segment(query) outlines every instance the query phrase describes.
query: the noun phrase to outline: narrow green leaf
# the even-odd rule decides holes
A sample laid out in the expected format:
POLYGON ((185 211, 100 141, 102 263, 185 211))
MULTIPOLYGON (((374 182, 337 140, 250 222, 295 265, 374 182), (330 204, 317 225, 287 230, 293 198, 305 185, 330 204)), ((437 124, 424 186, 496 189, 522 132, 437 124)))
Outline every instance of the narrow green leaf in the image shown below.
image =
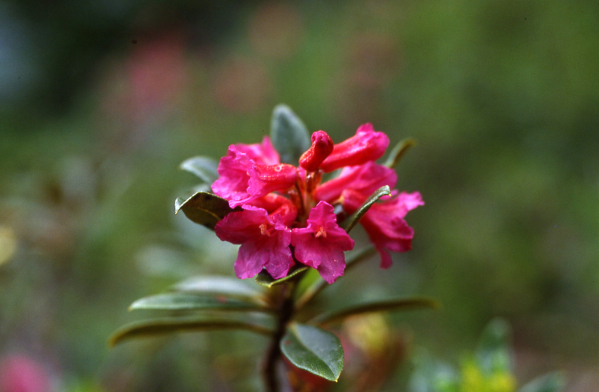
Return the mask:
POLYGON ((390 168, 394 168, 399 162, 410 148, 417 145, 416 140, 412 138, 408 138, 401 141, 394 147, 386 161, 384 165, 390 168))
POLYGON ((179 198, 175 201, 175 214, 182 210, 187 218, 196 223, 214 230, 215 225, 229 213, 237 210, 229 207, 229 203, 225 200, 213 194, 205 192, 199 192, 184 201, 179 198))
POLYGON ((298 367, 316 375, 331 381, 337 381, 343 369, 344 363, 344 353, 339 339, 333 334, 325 330, 318 327, 296 323, 292 323, 280 343, 281 351, 291 363, 298 367))
MULTIPOLYGON (((323 289, 329 285, 325 280, 321 278, 317 270, 312 269, 305 274, 300 281, 296 290, 296 293, 298 300, 296 304, 296 309, 300 309, 304 306, 323 289)), ((346 268, 343 274, 347 274, 348 270, 352 267, 376 253, 376 249, 372 246, 369 246, 362 249, 352 252, 346 260, 346 268)))
POLYGON ((211 296, 176 292, 172 293, 161 294, 143 298, 136 301, 129 307, 129 310, 149 309, 160 310, 217 310, 240 311, 270 311, 266 307, 253 302, 244 301, 239 299, 220 294, 211 296))
POLYGON ((324 313, 309 321, 312 323, 323 325, 335 322, 351 316, 368 313, 388 311, 400 311, 420 309, 435 309, 439 307, 439 305, 434 299, 414 297, 416 298, 404 298, 392 299, 381 301, 357 305, 335 311, 324 313))
POLYGON ((561 374, 556 372, 557 373, 551 373, 537 378, 523 386, 518 392, 560 392, 564 389, 565 385, 565 379, 561 374))
POLYGON ((215 319, 174 317, 172 318, 162 318, 145 320, 131 323, 124 326, 116 331, 109 339, 109 346, 112 347, 126 340, 134 338, 151 337, 155 337, 167 334, 179 332, 196 332, 216 330, 246 330, 271 337, 272 331, 264 326, 248 322, 233 320, 221 320, 215 319))
POLYGON ((219 176, 218 171, 217 173, 218 162, 211 158, 199 156, 195 156, 186 160, 180 164, 179 168, 194 174, 207 184, 212 184, 219 176))
POLYGON ((310 136, 306 127, 296 114, 286 105, 281 104, 276 106, 273 112, 271 123, 271 137, 274 148, 278 151, 282 163, 297 165, 300 157, 311 145, 311 141, 310 136))
POLYGON ((170 288, 172 291, 201 294, 220 294, 259 302, 263 304, 263 292, 254 287, 250 286, 240 279, 227 276, 213 276, 203 275, 189 278, 176 284, 170 288))
POLYGON ((343 222, 342 227, 349 233, 352 229, 359 221, 362 217, 377 200, 386 195, 391 195, 391 191, 389 186, 385 185, 373 193, 363 204, 356 212, 349 217, 343 222))
POLYGON ((276 280, 272 278, 270 274, 264 270, 262 271, 256 276, 255 281, 260 285, 269 288, 273 287, 273 286, 281 284, 293 279, 298 275, 308 270, 310 267, 302 266, 296 266, 291 269, 287 276, 276 280))

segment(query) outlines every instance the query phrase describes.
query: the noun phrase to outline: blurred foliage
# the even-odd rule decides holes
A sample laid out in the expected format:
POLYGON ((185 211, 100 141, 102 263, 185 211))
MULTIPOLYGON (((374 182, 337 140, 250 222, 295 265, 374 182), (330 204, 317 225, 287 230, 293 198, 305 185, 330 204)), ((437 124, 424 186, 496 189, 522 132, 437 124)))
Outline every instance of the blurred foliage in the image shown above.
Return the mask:
POLYGON ((562 376, 557 373, 548 374, 535 379, 518 389, 513 373, 514 362, 511 353, 509 334, 509 328, 504 321, 498 319, 492 321, 484 331, 475 354, 470 353, 462 359, 459 372, 455 371, 452 367, 434 360, 424 353, 419 354, 417 366, 410 383, 410 392, 517 392, 559 392, 563 390, 565 382, 562 376))
MULTIPOLYGON (((445 311, 392 320, 414 333, 414 340, 445 359, 474 343, 481 328, 494 316, 506 317, 514 328, 515 378, 525 381, 554 368, 563 368, 571 381, 566 391, 599 390, 599 263, 599 221, 597 151, 599 147, 599 4, 591 1, 405 1, 261 2, 118 1, 82 2, 62 0, 52 2, 0 1, 0 206, 0 355, 22 352, 36 359, 56 379, 95 379, 107 391, 259 390, 254 375, 261 346, 215 333, 124 346, 108 353, 105 338, 129 317, 121 311, 136 298, 159 291, 181 278, 200 273, 231 274, 235 248, 216 241, 172 213, 172 199, 196 184, 194 177, 175 168, 187 157, 198 155, 221 157, 231 142, 253 143, 268 132, 271 107, 282 102, 290 105, 312 132, 323 128, 337 141, 352 135, 360 124, 368 121, 389 134, 393 144, 410 135, 420 142, 399 164, 400 188, 420 191, 428 204, 407 219, 416 232, 413 251, 396 257, 394 268, 382 272, 375 261, 359 266, 360 286, 350 276, 331 287, 329 299, 343 294, 349 303, 379 297, 419 293, 439 299, 445 311)), ((399 371, 394 382, 403 386, 406 375, 399 371)))

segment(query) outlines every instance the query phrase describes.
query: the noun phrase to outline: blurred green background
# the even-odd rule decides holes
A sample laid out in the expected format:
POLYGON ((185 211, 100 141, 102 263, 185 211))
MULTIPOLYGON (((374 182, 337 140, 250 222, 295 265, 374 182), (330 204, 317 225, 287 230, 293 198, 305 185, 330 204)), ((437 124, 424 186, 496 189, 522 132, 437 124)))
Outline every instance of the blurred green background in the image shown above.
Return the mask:
MULTIPOLYGON (((599 33, 599 3, 587 0, 477 1, 388 0, 315 2, 107 0, 91 2, 70 1, 0 1, 0 361, 5 364, 18 360, 44 375, 56 391, 260 391, 255 373, 265 341, 245 334, 208 333, 126 344, 110 351, 105 345, 110 332, 133 317, 125 309, 135 299, 156 292, 187 276, 203 273, 233 274, 236 247, 221 243, 209 232, 173 214, 173 201, 197 183, 192 175, 177 170, 178 163, 193 155, 223 156, 229 143, 256 143, 268 132, 272 108, 281 101, 291 106, 312 132, 323 128, 338 142, 352 135, 361 123, 371 122, 395 143, 409 135, 420 142, 399 165, 399 189, 421 192, 427 204, 407 216, 416 233, 412 252, 394 256, 394 267, 383 272, 375 258, 326 292, 330 306, 401 294, 435 296, 443 305, 443 310, 391 316, 392 325, 417 346, 451 362, 473 347, 484 325, 494 316, 504 317, 513 327, 518 379, 523 382, 551 369, 565 369, 569 392, 599 390, 599 33)), ((408 362, 384 388, 385 392, 402 390, 411 367, 408 362)))

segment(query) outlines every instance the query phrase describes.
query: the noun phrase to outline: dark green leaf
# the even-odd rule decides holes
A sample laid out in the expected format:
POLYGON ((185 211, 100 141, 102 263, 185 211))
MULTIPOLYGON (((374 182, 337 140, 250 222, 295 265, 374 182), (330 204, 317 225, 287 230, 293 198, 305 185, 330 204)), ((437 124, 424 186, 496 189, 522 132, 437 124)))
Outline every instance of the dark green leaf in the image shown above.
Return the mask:
POLYGON ((264 270, 262 271, 256 276, 255 281, 262 286, 269 288, 273 287, 273 286, 281 284, 290 280, 294 278, 298 275, 308 270, 310 267, 302 266, 296 266, 291 269, 287 276, 276 280, 272 278, 273 277, 264 270))
POLYGON ((498 371, 503 372, 511 372, 510 337, 510 329, 508 324, 504 320, 496 319, 490 322, 483 332, 478 346, 477 355, 481 366, 485 371, 490 372, 498 371))
POLYGON ((309 372, 331 381, 337 381, 343 369, 344 363, 344 358, 343 349, 339 339, 333 334, 325 330, 318 327, 296 323, 292 323, 280 343, 281 351, 294 365, 309 372))
POLYGON ((391 191, 389 186, 385 185, 373 193, 363 204, 356 212, 349 217, 343 222, 342 227, 349 233, 352 229, 359 221, 362 217, 377 200, 386 195, 391 195, 391 191))
POLYGON ((217 173, 218 162, 211 158, 198 156, 186 160, 180 164, 179 168, 194 174, 206 183, 211 185, 219 176, 218 171, 217 173))
POLYGON ((113 346, 131 338, 153 337, 178 332, 195 332, 215 330, 229 330, 233 329, 240 330, 248 330, 257 333, 269 336, 273 333, 271 330, 263 326, 248 322, 233 320, 224 320, 200 318, 192 318, 174 317, 172 318, 162 318, 145 320, 128 324, 116 331, 109 339, 109 346, 113 346))
MULTIPOLYGON (((305 274, 300 281, 296 290, 296 293, 298 300, 295 308, 300 309, 322 290, 329 285, 325 280, 321 278, 317 270, 312 269, 305 274)), ((361 261, 366 259, 376 252, 375 248, 371 246, 359 250, 351 252, 346 260, 346 268, 344 273, 346 274, 350 268, 356 265, 361 261)))
POLYGON ((273 112, 271 123, 271 137, 274 148, 278 151, 282 163, 297 165, 300 157, 311 145, 311 141, 310 136, 306 127, 293 111, 286 105, 281 104, 276 106, 273 112))
POLYGON ((203 294, 221 294, 234 297, 257 301, 263 303, 263 295, 262 291, 247 284, 243 281, 239 279, 226 276, 208 276, 204 275, 189 278, 171 287, 172 291, 203 294))
POLYGON ((172 293, 161 294, 143 298, 136 301, 129 307, 129 310, 147 309, 162 310, 227 310, 231 311, 235 310, 240 311, 269 311, 269 309, 254 302, 250 302, 220 294, 211 296, 176 292, 172 293))
POLYGON ((410 148, 416 145, 416 139, 408 138, 401 141, 394 147, 386 161, 384 165, 390 168, 394 168, 399 162, 410 148))
POLYGON ((388 311, 400 311, 420 309, 435 309, 439 307, 439 304, 434 300, 427 298, 401 298, 356 305, 339 310, 325 313, 318 316, 309 322, 324 325, 343 320, 345 318, 356 315, 368 313, 388 311))
POLYGON ((199 192, 182 202, 182 199, 178 198, 175 203, 175 214, 182 210, 187 218, 194 222, 214 230, 214 226, 229 213, 237 210, 229 207, 229 203, 225 200, 213 194, 205 192, 199 192))
POLYGON ((523 386, 518 392, 559 392, 563 390, 565 386, 565 379, 561 374, 557 373, 551 373, 537 378, 523 386))

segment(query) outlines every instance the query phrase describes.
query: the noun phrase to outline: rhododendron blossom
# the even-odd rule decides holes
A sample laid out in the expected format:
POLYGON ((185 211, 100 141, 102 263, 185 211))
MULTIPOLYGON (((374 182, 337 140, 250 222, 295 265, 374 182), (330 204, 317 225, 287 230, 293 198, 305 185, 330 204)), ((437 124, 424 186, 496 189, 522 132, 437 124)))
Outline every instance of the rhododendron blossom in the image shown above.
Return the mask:
MULTIPOLYGON (((344 219, 360 209, 369 196, 383 186, 395 187, 398 177, 393 169, 376 163, 389 145, 389 138, 382 132, 376 132, 371 124, 361 125, 354 136, 335 145, 327 132, 318 131, 313 134, 311 147, 300 156, 297 166, 280 162, 279 155, 266 136, 261 144, 241 144, 231 145, 226 156, 221 159, 218 168, 219 178, 211 185, 214 193, 228 201, 231 208, 239 207, 217 223, 215 229, 217 236, 222 240, 241 245, 235 265, 235 275, 243 279, 255 276, 264 269, 276 280, 286 276, 294 265, 305 265, 317 270, 328 283, 332 283, 343 274, 346 266, 345 252, 353 249, 354 241, 340 225, 339 219, 344 219), (338 176, 322 183, 323 174, 342 169, 338 176)), ((374 203, 359 221, 381 256, 381 267, 388 268, 391 264, 391 257, 388 252, 402 252, 410 249, 413 232, 404 219, 408 211, 424 204, 419 193, 400 193, 394 190, 391 196, 374 203)))
POLYGON ((296 259, 302 263, 318 270, 321 275, 328 283, 332 283, 340 276, 342 276, 345 268, 345 261, 344 252, 353 249, 354 242, 345 231, 338 226, 336 217, 333 206, 322 200, 311 210, 307 221, 308 225, 306 228, 296 228, 292 230, 291 242, 294 247, 296 259))

